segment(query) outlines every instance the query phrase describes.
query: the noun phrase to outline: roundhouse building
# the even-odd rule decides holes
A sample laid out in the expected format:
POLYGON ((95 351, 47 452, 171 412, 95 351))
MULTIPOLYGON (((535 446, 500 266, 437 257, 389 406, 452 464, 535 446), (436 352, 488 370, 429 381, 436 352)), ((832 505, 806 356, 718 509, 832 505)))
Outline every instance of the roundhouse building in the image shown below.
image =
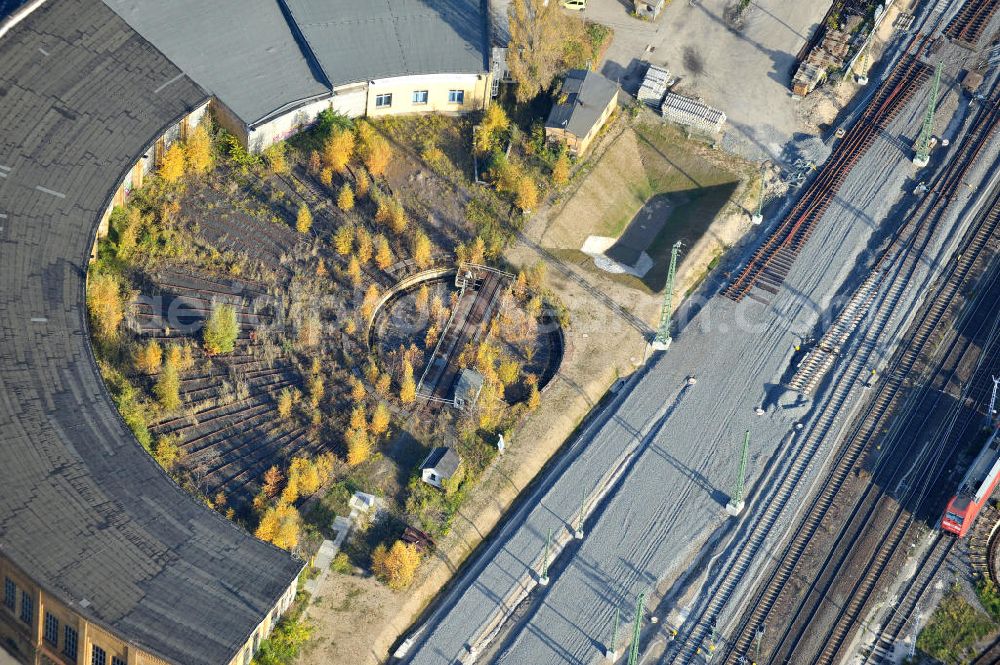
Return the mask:
POLYGON ((134 183, 158 148, 179 135, 204 108, 210 94, 127 25, 100 0, 34 0, 0 21, 0 386, 0 648, 20 663, 98 665, 245 665, 293 599, 302 564, 287 553, 252 537, 180 490, 139 445, 119 417, 91 356, 84 301, 88 258, 102 215, 125 183, 134 183))
POLYGON ((212 95, 216 119, 254 152, 296 133, 315 120, 320 111, 330 108, 350 117, 423 112, 463 113, 483 109, 489 104, 492 82, 487 0, 211 0, 104 0, 120 16, 212 95))

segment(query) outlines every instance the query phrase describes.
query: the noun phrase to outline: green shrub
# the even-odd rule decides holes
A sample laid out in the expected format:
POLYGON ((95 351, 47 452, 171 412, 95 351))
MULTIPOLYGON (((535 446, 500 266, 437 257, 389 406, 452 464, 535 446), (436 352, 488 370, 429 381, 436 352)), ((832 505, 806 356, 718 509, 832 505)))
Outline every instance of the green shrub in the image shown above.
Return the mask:
POLYGON ((345 552, 339 552, 334 558, 329 568, 334 572, 341 574, 352 574, 353 570, 353 567, 348 556, 345 552))
POLYGON ((994 623, 982 612, 973 607, 962 595, 960 589, 956 588, 946 594, 939 604, 927 625, 921 631, 917 639, 917 648, 930 656, 948 664, 964 662, 973 655, 974 645, 993 630, 994 623))
POLYGON ((979 581, 976 586, 977 595, 983 607, 995 621, 1000 622, 1000 594, 991 579, 987 577, 983 577, 979 581))
POLYGON ((233 351, 239 328, 235 310, 231 305, 223 304, 215 304, 203 331, 203 340, 206 351, 212 355, 223 353, 229 353, 233 351))

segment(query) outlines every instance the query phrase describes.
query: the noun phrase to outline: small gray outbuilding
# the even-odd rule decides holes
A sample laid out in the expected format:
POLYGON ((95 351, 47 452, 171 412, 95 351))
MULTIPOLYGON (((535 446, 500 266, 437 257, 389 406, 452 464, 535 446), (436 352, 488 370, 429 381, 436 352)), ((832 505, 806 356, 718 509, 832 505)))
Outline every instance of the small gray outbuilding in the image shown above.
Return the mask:
POLYGON ((435 447, 421 465, 421 477, 424 482, 438 488, 443 488, 445 482, 458 475, 461 465, 461 460, 458 454, 450 447, 435 447))

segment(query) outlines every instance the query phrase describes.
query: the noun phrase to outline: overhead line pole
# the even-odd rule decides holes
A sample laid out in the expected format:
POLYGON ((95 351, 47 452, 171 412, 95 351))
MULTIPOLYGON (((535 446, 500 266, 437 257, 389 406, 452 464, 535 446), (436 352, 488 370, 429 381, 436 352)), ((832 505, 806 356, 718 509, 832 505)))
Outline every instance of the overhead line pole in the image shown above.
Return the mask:
POLYGON ((678 255, 682 245, 682 241, 676 241, 672 247, 669 267, 658 329, 652 345, 654 350, 667 350, 672 342, 670 331, 670 321, 672 317, 675 275, 678 255))
POLYGON ((647 591, 642 591, 638 596, 633 626, 633 633, 630 652, 628 661, 628 665, 637 665, 639 657, 639 653, 642 619, 647 591))
POLYGON ((745 436, 742 448, 739 469, 735 484, 730 499, 726 507, 726 512, 732 516, 737 516, 742 510, 744 506, 745 474, 748 461, 750 430, 748 428, 745 432, 745 436))
POLYGON ((943 61, 939 61, 936 67, 931 89, 930 98, 919 137, 916 144, 916 154, 913 160, 914 165, 921 167, 926 166, 929 162, 934 115, 935 115, 943 66, 943 61))

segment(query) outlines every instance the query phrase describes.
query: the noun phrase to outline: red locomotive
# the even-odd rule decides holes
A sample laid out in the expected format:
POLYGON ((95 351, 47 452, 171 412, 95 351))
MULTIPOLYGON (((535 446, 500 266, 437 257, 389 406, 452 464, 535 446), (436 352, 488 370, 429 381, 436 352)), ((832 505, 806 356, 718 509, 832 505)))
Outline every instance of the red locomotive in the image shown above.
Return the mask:
POLYGON ((964 537, 971 527, 981 509, 989 499, 1000 478, 1000 442, 996 430, 988 440, 963 479, 959 493, 950 500, 946 508, 941 524, 942 530, 964 537))

